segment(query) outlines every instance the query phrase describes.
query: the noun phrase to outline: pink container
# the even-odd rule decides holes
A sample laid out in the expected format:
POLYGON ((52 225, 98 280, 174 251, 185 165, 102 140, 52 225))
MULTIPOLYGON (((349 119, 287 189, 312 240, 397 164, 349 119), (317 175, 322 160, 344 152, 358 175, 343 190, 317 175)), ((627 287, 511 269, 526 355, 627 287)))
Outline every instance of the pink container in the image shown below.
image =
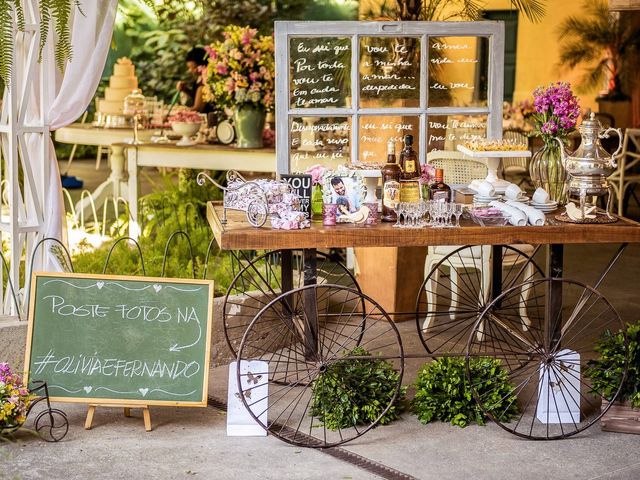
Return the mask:
POLYGON ((331 226, 336 225, 337 210, 338 206, 337 204, 323 204, 322 215, 323 225, 327 226, 331 226))
POLYGON ((365 222, 366 225, 376 225, 378 222, 378 203, 376 202, 372 202, 370 203, 364 203, 363 205, 367 207, 369 209, 369 213, 367 218, 365 222))

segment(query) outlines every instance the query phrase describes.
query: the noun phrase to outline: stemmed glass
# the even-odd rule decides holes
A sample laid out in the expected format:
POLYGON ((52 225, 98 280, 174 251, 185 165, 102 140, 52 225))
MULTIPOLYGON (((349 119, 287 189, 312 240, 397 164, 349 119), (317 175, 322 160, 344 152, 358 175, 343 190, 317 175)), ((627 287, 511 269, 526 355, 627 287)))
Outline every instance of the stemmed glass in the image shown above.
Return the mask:
POLYGON ((460 227, 460 218, 463 213, 464 209, 464 204, 456 203, 455 206, 454 214, 456 218, 456 227, 460 227))
POLYGON ((402 226, 401 217, 406 214, 405 213, 405 203, 403 202, 398 202, 395 209, 396 211, 397 220, 393 227, 400 227, 402 226))

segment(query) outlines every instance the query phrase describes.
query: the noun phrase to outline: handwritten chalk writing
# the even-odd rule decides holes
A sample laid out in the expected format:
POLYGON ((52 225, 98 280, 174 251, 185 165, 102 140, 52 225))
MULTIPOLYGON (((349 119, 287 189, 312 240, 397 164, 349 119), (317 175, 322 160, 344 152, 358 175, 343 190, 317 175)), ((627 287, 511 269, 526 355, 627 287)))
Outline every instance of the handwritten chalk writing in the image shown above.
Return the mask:
POLYGON ((166 307, 146 306, 147 305, 137 306, 130 306, 123 304, 115 306, 116 313, 120 313, 121 319, 132 320, 136 320, 141 319, 147 322, 156 321, 160 323, 164 323, 169 321, 173 318, 166 307))
POLYGON ((177 308, 177 319, 178 323, 189 323, 192 321, 199 323, 199 319, 196 311, 194 307, 185 307, 184 310, 177 308))
POLYGON ((416 87, 404 83, 402 84, 391 84, 387 85, 383 84, 378 85, 372 84, 366 85, 362 87, 362 92, 372 91, 376 93, 376 95, 380 95, 381 92, 395 90, 416 90, 416 87))
POLYGON ((463 50, 471 48, 470 45, 466 44, 450 44, 439 42, 434 42, 431 46, 432 49, 439 50, 463 50))
POLYGON ((293 62, 295 67, 295 71, 296 73, 304 71, 314 71, 315 69, 316 68, 310 65, 307 65, 307 59, 303 58, 299 58, 301 59, 297 59, 293 62))
POLYGON ((66 303, 65 299, 63 297, 56 295, 50 295, 43 297, 43 300, 51 299, 51 313, 63 316, 70 316, 85 317, 89 316, 95 318, 104 318, 109 312, 110 308, 94 304, 85 304, 78 306, 66 303))
POLYGON ((316 78, 313 78, 304 77, 300 78, 295 78, 292 80, 294 84, 294 85, 311 84, 317 84, 320 80, 316 78))
POLYGON ((296 121, 292 121, 291 128, 291 132, 302 132, 306 131, 319 132, 344 131, 350 131, 350 126, 347 122, 341 123, 326 123, 309 125, 305 125, 301 123, 296 121))
POLYGON ((76 375, 80 373, 87 376, 122 377, 128 377, 169 378, 173 380, 180 378, 191 378, 201 370, 200 364, 195 361, 187 362, 178 360, 173 362, 167 362, 160 360, 145 361, 141 359, 127 360, 115 358, 103 358, 96 355, 88 356, 83 354, 58 357, 54 349, 50 349, 47 354, 37 356, 33 364, 35 375, 45 374, 49 371, 76 375))
POLYGON ((431 63, 438 64, 447 64, 454 63, 452 60, 445 56, 446 57, 438 58, 431 58, 430 61, 431 63))
POLYGON ((440 90, 447 90, 447 87, 439 82, 435 81, 434 84, 430 85, 430 88, 440 90))
POLYGON ((472 58, 461 58, 456 61, 459 63, 478 63, 479 61, 478 59, 472 58))

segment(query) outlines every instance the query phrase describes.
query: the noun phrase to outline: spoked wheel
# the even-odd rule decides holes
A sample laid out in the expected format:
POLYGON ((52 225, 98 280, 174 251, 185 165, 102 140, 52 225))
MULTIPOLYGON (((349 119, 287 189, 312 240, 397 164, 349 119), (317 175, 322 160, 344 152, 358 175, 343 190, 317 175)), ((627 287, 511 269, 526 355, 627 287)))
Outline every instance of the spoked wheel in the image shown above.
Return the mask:
MULTIPOLYGON (((559 439, 573 435, 589 427, 605 413, 600 409, 603 398, 599 392, 592 391, 591 382, 585 372, 588 361, 598 357, 593 348, 596 341, 605 330, 616 332, 623 329, 623 323, 617 312, 599 292, 588 286, 571 280, 546 278, 524 283, 507 290, 489 305, 478 319, 468 339, 468 368, 473 358, 482 358, 491 368, 490 373, 467 369, 473 394, 481 409, 505 430, 528 439, 559 439), (532 323, 524 332, 521 327, 523 307, 532 323)), ((615 400, 622 381, 611 401, 615 400)))
POLYGON ((270 433, 290 444, 321 448, 339 445, 359 437, 378 423, 395 418, 397 411, 394 404, 400 392, 403 372, 403 351, 399 332, 385 311, 374 301, 357 290, 337 285, 311 285, 282 294, 264 307, 249 326, 240 345, 237 375, 241 399, 255 420, 270 433), (243 362, 261 360, 257 371, 246 371, 243 362), (266 388, 256 384, 259 377, 266 378, 266 388), (371 407, 372 396, 381 402, 371 407))
POLYGON ((63 411, 56 409, 46 409, 39 413, 35 420, 35 429, 43 440, 50 442, 57 442, 63 439, 67 434, 69 427, 69 423, 66 415, 63 411))
MULTIPOLYGON (((495 279, 494 267, 501 259, 502 271, 499 279, 502 285, 499 292, 521 283, 543 277, 542 270, 531 257, 534 250, 532 246, 523 246, 519 248, 501 245, 501 258, 493 258, 493 246, 431 247, 425 265, 425 279, 419 292, 416 304, 416 315, 417 329, 421 340, 428 353, 442 355, 464 355, 469 334, 478 317, 485 309, 491 300, 493 283, 495 279)), ((524 311, 522 328, 526 328, 529 321, 524 311)))
MULTIPOLYGON (((228 288, 223 305, 224 334, 230 350, 236 357, 240 342, 247 328, 258 312, 282 293, 282 277, 283 259, 287 263, 286 252, 277 250, 268 252, 252 258, 244 251, 237 252, 239 262, 241 267, 228 288)), ((355 289, 360 291, 360 287, 352 273, 339 261, 321 252, 316 252, 317 283, 335 284, 355 289)), ((283 265, 293 272, 291 285, 285 286, 284 291, 299 287, 304 284, 303 257, 301 250, 293 250, 291 254, 291 266, 283 265)))

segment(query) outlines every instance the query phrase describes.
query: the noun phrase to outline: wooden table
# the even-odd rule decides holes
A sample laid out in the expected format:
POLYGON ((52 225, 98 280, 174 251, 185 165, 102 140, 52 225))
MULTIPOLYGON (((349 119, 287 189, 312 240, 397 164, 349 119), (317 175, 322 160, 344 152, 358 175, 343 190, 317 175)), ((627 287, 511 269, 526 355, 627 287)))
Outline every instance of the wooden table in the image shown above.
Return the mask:
MULTIPOLYGON (((244 212, 228 211, 225 225, 220 204, 208 203, 207 216, 217 242, 224 250, 238 250, 245 263, 225 300, 224 325, 229 344, 236 347, 239 361, 260 360, 270 365, 259 374, 268 374, 269 387, 279 395, 242 402, 247 406, 263 402, 282 422, 262 425, 288 442, 292 437, 280 434, 288 428, 299 436, 302 421, 309 416, 309 403, 315 380, 336 363, 390 361, 402 377, 405 359, 464 355, 469 361, 491 357, 500 366, 485 385, 496 395, 505 395, 498 390, 500 371, 505 370, 517 396, 522 396, 518 422, 492 417, 504 429, 521 437, 533 439, 566 438, 596 423, 601 413, 599 399, 581 375, 581 369, 592 356, 594 342, 604 330, 617 331, 625 328, 621 317, 597 289, 628 243, 640 243, 640 224, 623 218, 612 224, 572 224, 551 222, 553 215, 547 215, 550 224, 538 227, 482 227, 463 219, 461 228, 395 228, 388 224, 358 227, 349 224, 326 227, 314 222, 309 230, 285 231, 251 227, 244 218, 244 212), (407 353, 393 321, 393 312, 380 307, 379 291, 361 292, 358 288, 332 281, 322 273, 316 250, 332 247, 419 247, 443 245, 465 245, 464 250, 483 243, 490 255, 476 262, 475 257, 466 255, 458 280, 482 285, 471 295, 464 295, 460 287, 443 290, 446 285, 431 286, 425 277, 411 315, 427 353, 407 353), (593 286, 563 277, 563 244, 622 243, 593 286), (538 245, 532 254, 517 262, 508 260, 506 253, 519 244, 538 245), (546 277, 533 259, 541 245, 548 245, 546 277), (239 310, 238 292, 257 304, 243 315, 239 310), (254 260, 244 254, 246 250, 281 250, 254 260), (265 268, 270 260, 278 263, 273 269, 265 268), (530 266, 532 274, 519 277, 530 266), (518 269, 515 279, 507 272, 518 269), (442 349, 429 348, 438 344, 442 349)), ((329 443, 326 430, 316 434, 312 424, 297 443, 316 446, 329 443)), ((467 374, 470 387, 484 383, 469 366, 467 374)), ((423 264, 403 265, 405 277, 412 269, 422 276, 423 264)), ((247 384, 248 373, 237 369, 238 385, 247 384)), ((474 392, 474 397, 485 412, 492 406, 474 392)), ((361 430, 340 435, 339 441, 359 437, 361 430)), ((448 270, 449 281, 454 285, 452 270, 448 270)))

